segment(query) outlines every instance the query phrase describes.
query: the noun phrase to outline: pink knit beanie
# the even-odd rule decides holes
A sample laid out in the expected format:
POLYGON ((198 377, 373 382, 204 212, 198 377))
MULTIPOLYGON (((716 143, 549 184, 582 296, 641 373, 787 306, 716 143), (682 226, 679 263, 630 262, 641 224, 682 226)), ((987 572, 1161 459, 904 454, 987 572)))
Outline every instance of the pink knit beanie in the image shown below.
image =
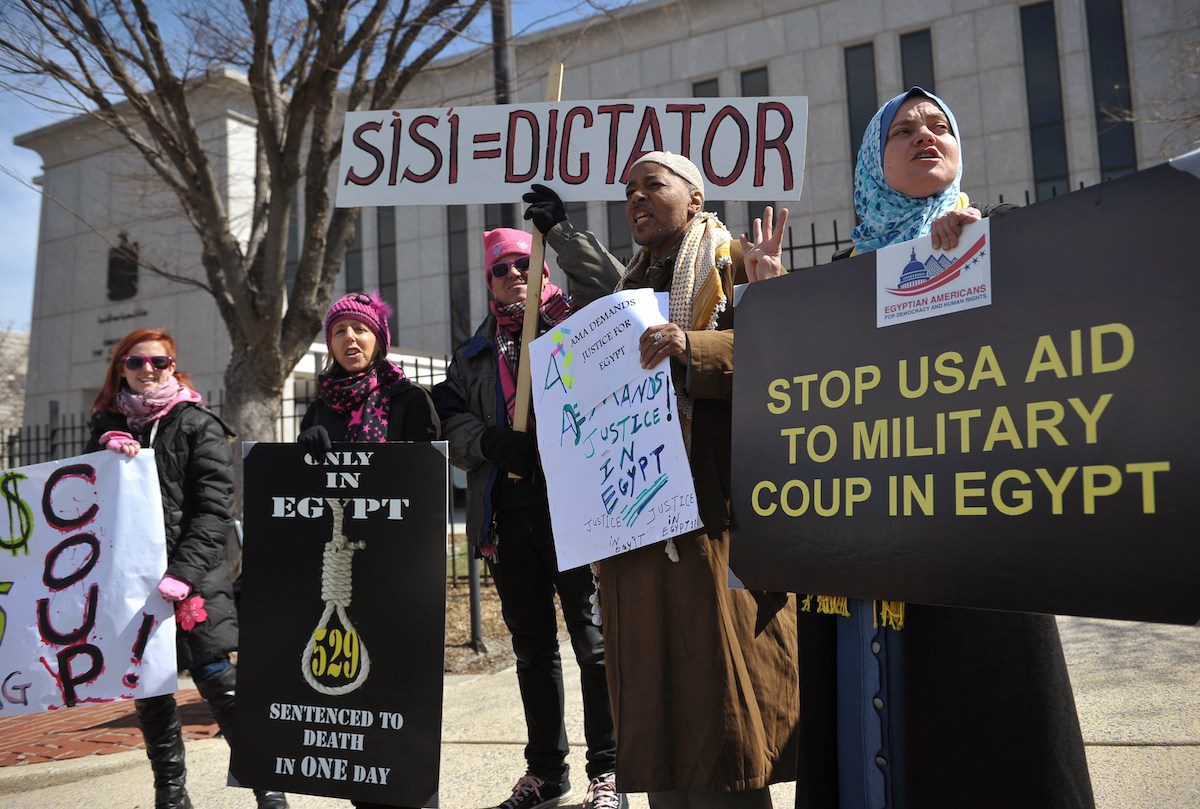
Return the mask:
MULTIPOLYGON (((531 247, 531 238, 530 234, 518 229, 500 227, 483 233, 485 256, 485 272, 490 277, 490 268, 501 259, 506 257, 517 258, 523 256, 530 257, 531 247)), ((548 276, 549 271, 548 265, 544 262, 542 271, 548 276)))
POLYGON ((390 335, 388 318, 392 311, 391 306, 381 298, 377 292, 364 293, 358 292, 345 295, 330 306, 325 321, 325 330, 326 344, 330 345, 332 326, 338 321, 344 319, 353 319, 361 321, 369 327, 376 337, 384 353, 390 345, 390 335))

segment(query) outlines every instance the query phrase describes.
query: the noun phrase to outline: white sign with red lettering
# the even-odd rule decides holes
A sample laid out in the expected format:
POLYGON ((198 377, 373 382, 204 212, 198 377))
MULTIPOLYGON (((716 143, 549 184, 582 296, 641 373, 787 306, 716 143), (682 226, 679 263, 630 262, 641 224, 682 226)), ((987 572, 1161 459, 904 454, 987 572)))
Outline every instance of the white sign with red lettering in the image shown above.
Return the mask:
POLYGON ((83 456, 0 472, 0 488, 7 510, 7 522, 0 517, 0 718, 83 704, 153 696, 173 692, 177 686, 174 611, 156 589, 166 565, 163 513, 153 451, 144 449, 133 459, 106 450, 83 456))
POLYGON ((338 180, 338 207, 513 202, 534 182, 549 185, 566 201, 624 199, 625 178, 634 160, 649 151, 664 150, 690 157, 703 173, 707 200, 794 200, 800 197, 806 144, 807 98, 701 98, 638 100, 609 100, 353 112, 346 114, 338 180))

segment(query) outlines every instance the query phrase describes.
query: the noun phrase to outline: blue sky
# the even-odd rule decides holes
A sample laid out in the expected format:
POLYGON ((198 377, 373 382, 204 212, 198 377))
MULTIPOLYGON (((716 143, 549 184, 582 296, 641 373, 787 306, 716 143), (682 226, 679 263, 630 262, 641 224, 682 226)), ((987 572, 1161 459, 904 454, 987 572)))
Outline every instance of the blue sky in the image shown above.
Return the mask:
MULTIPOLYGON (((10 175, 15 174, 28 183, 41 173, 41 159, 36 153, 13 145, 13 137, 53 122, 57 117, 32 106, 9 91, 0 88, 0 244, 5 245, 0 260, 0 279, 3 283, 0 298, 0 329, 12 327, 24 331, 29 330, 36 260, 40 201, 38 193, 10 175)), ((593 12, 587 0, 513 0, 513 29, 517 32, 558 24, 593 12)), ((490 11, 485 8, 481 14, 482 31, 490 32, 490 11)), ((609 0, 603 4, 609 8, 622 3, 609 0)))

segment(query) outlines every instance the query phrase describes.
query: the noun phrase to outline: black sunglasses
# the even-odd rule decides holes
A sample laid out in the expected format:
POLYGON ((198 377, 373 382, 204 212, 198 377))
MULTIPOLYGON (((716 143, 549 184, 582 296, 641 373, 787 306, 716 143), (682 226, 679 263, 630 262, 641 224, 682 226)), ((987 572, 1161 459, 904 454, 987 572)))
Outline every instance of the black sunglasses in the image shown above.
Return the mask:
POLYGON ((130 371, 140 371, 148 361, 154 370, 165 370, 169 368, 173 361, 172 357, 164 355, 151 356, 132 354, 128 354, 120 358, 125 368, 130 371))
POLYGON ((518 258, 512 262, 499 262, 491 266, 490 271, 493 276, 497 278, 503 278, 507 276, 511 267, 515 266, 519 272, 528 272, 530 260, 528 256, 518 258))

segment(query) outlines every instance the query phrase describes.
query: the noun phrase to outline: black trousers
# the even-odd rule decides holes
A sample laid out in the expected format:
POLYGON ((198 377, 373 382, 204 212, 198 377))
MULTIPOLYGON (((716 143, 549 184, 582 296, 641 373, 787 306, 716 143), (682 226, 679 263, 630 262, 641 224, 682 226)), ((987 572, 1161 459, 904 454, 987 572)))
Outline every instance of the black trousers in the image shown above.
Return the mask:
POLYGON ((553 596, 558 593, 564 619, 580 670, 589 779, 615 769, 616 743, 605 672, 602 630, 592 623, 590 597, 595 589, 589 566, 558 572, 548 507, 544 502, 536 506, 504 510, 497 515, 498 554, 488 563, 501 600, 503 619, 510 632, 517 661, 518 681, 526 719, 528 741, 525 752, 529 773, 552 783, 566 778, 568 746, 564 718, 564 694, 553 596))

